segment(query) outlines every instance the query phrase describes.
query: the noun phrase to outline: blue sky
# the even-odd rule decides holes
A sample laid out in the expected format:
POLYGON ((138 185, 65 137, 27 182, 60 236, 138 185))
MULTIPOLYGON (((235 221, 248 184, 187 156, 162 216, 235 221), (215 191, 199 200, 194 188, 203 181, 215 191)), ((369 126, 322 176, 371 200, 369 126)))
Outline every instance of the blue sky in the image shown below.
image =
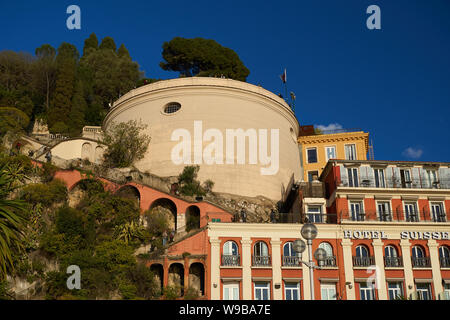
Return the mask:
POLYGON ((17 0, 0 4, 0 50, 7 49, 34 53, 35 48, 47 42, 57 48, 64 41, 72 43, 82 50, 84 40, 94 31, 100 39, 111 35, 118 45, 124 43, 147 77, 167 79, 177 77, 176 73, 166 72, 159 68, 162 43, 178 36, 189 38, 200 37, 212 39, 236 51, 250 71, 248 82, 258 84, 275 93, 283 92, 279 75, 287 68, 288 89, 296 94, 296 114, 300 124, 333 125, 345 128, 361 128, 369 132, 374 145, 375 160, 392 160, 450 161, 450 0, 396 0, 382 1, 378 0, 266 1, 111 1, 31 1, 17 0), (66 25, 66 7, 76 3, 81 9, 81 30, 67 30, 66 25), (367 7, 374 4, 381 8, 381 30, 367 30, 367 7))

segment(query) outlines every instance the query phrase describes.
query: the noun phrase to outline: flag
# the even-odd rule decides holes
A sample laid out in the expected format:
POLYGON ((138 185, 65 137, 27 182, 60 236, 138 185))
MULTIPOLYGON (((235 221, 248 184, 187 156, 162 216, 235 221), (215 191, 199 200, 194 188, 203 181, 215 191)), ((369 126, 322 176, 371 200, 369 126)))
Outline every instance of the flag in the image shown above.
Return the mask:
POLYGON ((280 76, 281 79, 283 83, 286 83, 287 79, 287 76, 286 69, 284 69, 284 73, 281 75, 280 76))

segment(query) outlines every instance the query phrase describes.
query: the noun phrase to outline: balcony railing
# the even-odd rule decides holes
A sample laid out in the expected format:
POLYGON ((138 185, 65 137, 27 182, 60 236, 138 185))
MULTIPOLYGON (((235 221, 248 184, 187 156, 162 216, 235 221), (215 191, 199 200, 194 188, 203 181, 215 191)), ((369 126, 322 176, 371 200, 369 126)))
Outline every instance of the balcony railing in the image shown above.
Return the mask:
POLYGON ((441 268, 450 268, 450 258, 440 257, 440 262, 441 268))
POLYGON ((375 265, 375 261, 373 256, 366 257, 354 256, 353 257, 353 266, 356 267, 367 267, 373 265, 375 265))
POLYGON ((222 255, 222 266, 240 266, 240 256, 238 255, 222 255))
POLYGON ((396 256, 398 257, 384 257, 385 268, 386 267, 403 267, 403 260, 401 256, 396 256))
MULTIPOLYGON (((427 209, 419 210, 413 213, 406 214, 403 209, 400 207, 393 211, 383 212, 375 212, 371 211, 367 212, 361 212, 357 213, 345 210, 341 211, 338 216, 338 222, 355 221, 370 221, 391 222, 395 221, 400 222, 436 222, 438 223, 447 222, 447 215, 444 213, 438 216, 431 213, 427 209)), ((448 215, 450 216, 450 211, 448 215)), ((329 213, 328 215, 333 215, 329 213)))
POLYGON ((412 257, 412 266, 418 268, 426 268, 431 267, 431 262, 430 257, 412 257))
POLYGON ((301 265, 300 261, 300 257, 296 256, 284 256, 283 254, 283 266, 285 266, 296 267, 301 265))
POLYGON ((417 179, 403 180, 397 177, 385 178, 384 181, 373 178, 362 177, 358 177, 358 179, 340 179, 336 184, 337 187, 367 188, 391 188, 424 189, 450 189, 450 179, 442 179, 430 183, 425 179, 417 179))
POLYGON ((270 256, 253 256, 253 266, 271 266, 271 260, 270 256))
POLYGON ((336 256, 327 256, 324 261, 320 261, 319 266, 324 267, 335 267, 337 266, 336 261, 336 256))

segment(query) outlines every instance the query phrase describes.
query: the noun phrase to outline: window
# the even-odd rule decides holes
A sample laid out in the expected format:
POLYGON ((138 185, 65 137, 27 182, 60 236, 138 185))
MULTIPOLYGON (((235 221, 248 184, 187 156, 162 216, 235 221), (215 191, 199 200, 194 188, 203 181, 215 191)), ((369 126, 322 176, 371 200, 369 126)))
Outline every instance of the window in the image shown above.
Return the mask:
POLYGON ((320 285, 321 291, 321 299, 324 300, 336 300, 337 296, 336 293, 336 285, 331 283, 321 283, 321 287, 320 285))
POLYGON ((404 205, 405 213, 405 217, 406 221, 413 222, 417 222, 418 220, 417 207, 415 202, 406 202, 404 205))
POLYGON ((307 162, 310 163, 316 163, 318 162, 317 157, 317 149, 315 148, 310 148, 308 149, 307 150, 307 162))
POLYGON ((283 266, 298 266, 299 262, 300 254, 294 251, 293 246, 293 242, 287 242, 283 247, 283 266))
POLYGON ((356 153, 356 148, 355 144, 348 144, 350 145, 345 145, 345 159, 348 160, 357 160, 356 153))
POLYGON ((318 205, 314 206, 308 205, 307 208, 307 217, 309 222, 316 223, 321 223, 322 221, 322 206, 318 205))
POLYGON ((385 182, 384 169, 374 169, 375 183, 375 187, 380 188, 385 188, 385 182))
POLYGON ((172 102, 168 104, 164 107, 164 113, 167 114, 171 114, 176 112, 181 109, 181 104, 180 104, 176 102, 172 102))
POLYGON ((387 267, 398 267, 402 266, 402 264, 401 257, 398 257, 397 250, 394 246, 389 245, 385 247, 385 257, 384 255, 385 265, 387 267))
POLYGON ((332 146, 330 147, 325 147, 326 161, 331 160, 329 159, 334 159, 338 158, 336 156, 336 147, 332 146))
POLYGON ((375 297, 374 286, 366 283, 361 283, 359 284, 360 290, 360 300, 375 300, 375 297))
POLYGON ((400 169, 400 175, 402 188, 410 188, 412 187, 412 183, 410 171, 409 169, 400 169))
POLYGON ((333 254, 333 250, 332 246, 328 243, 327 242, 323 242, 319 244, 319 248, 321 248, 326 251, 326 256, 325 260, 320 262, 319 264, 322 266, 328 267, 332 267, 336 266, 335 258, 333 254))
POLYGON ((349 187, 357 187, 359 186, 358 173, 358 169, 356 168, 349 168, 347 169, 348 173, 348 178, 349 184, 348 182, 349 187))
POLYGON ((378 202, 377 204, 378 214, 380 221, 392 221, 392 219, 390 207, 390 203, 388 202, 378 202))
POLYGON ((362 221, 364 220, 364 216, 362 208, 362 203, 360 202, 350 202, 350 207, 351 219, 354 221, 362 221))
POLYGON ((450 249, 446 246, 440 246, 439 251, 440 263, 442 268, 450 268, 450 249))
POLYGON ((444 285, 444 289, 443 296, 444 300, 450 300, 450 283, 445 283, 444 285))
POLYGON ((446 220, 446 219, 442 203, 431 203, 431 210, 432 218, 434 222, 445 222, 446 220))
POLYGON ((270 298, 270 292, 269 283, 267 282, 255 282, 254 285, 254 292, 255 300, 269 300, 270 298))
POLYGON ((435 170, 431 170, 427 169, 426 172, 426 176, 427 184, 429 188, 438 188, 439 180, 438 182, 437 171, 435 170))
POLYGON ((359 257, 364 258, 369 257, 369 252, 367 248, 367 247, 361 245, 356 247, 356 256, 359 257))
POLYGON ((402 282, 389 282, 388 285, 388 292, 389 300, 394 300, 399 297, 402 297, 403 295, 403 287, 402 282))
POLYGON ((430 267, 430 260, 426 255, 424 249, 420 246, 413 246, 412 249, 412 266, 415 267, 430 267))
POLYGON ((268 251, 268 247, 265 242, 259 241, 254 246, 254 248, 253 265, 258 266, 265 266, 270 265, 270 260, 268 251))
POLYGON ((430 284, 426 283, 417 283, 416 286, 417 296, 418 300, 432 300, 432 297, 430 288, 430 284))
POLYGON ((223 300, 239 300, 239 283, 225 283, 223 286, 223 300))
POLYGON ((227 266, 238 266, 240 265, 240 261, 239 257, 238 248, 237 244, 233 241, 226 241, 223 247, 222 265, 227 266))
POLYGON ((291 283, 287 282, 289 283, 285 283, 285 300, 300 300, 300 284, 298 283, 291 283))
POLYGON ((319 177, 318 171, 308 171, 308 181, 311 182, 315 180, 318 180, 318 175, 319 177))

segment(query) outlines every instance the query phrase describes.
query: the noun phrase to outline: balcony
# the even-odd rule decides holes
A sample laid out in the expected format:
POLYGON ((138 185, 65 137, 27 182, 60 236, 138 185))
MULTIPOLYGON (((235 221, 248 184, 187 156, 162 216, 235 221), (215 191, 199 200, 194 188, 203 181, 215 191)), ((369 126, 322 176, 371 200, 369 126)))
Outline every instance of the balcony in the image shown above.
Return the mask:
MULTIPOLYGON (((338 223, 342 222, 353 221, 368 221, 391 222, 429 222, 444 223, 448 221, 445 213, 438 216, 431 213, 431 215, 428 209, 419 210, 413 213, 407 214, 399 207, 395 211, 383 212, 372 212, 374 211, 354 213, 348 210, 342 210, 338 215, 338 223)), ((327 214, 330 218, 334 214, 329 213, 327 214)))
POLYGON ((296 267, 301 266, 300 259, 300 257, 296 256, 283 256, 283 266, 292 267, 296 267))
POLYGON ((366 188, 386 188, 409 189, 450 189, 450 180, 446 179, 442 179, 431 183, 423 179, 419 179, 403 180, 397 177, 385 178, 383 182, 383 180, 376 180, 375 178, 359 177, 356 179, 342 179, 336 182, 336 187, 366 188))
POLYGON ((353 266, 356 267, 368 267, 372 265, 375 265, 375 260, 373 256, 366 257, 354 256, 353 257, 353 266))
POLYGON ((450 268, 450 258, 440 257, 440 264, 441 268, 450 268))
POLYGON ((325 260, 321 261, 320 260, 319 266, 322 267, 335 267, 337 266, 336 261, 336 256, 327 256, 325 260))
POLYGON ((412 264, 413 268, 427 268, 431 267, 431 261, 429 257, 412 257, 412 264))
POLYGON ((270 256, 253 256, 252 262, 252 266, 261 267, 267 266, 271 266, 271 260, 270 256))
POLYGON ((385 267, 403 267, 403 261, 402 257, 396 256, 398 257, 384 257, 384 261, 385 267))
POLYGON ((240 256, 238 255, 222 255, 222 266, 240 266, 240 256))

